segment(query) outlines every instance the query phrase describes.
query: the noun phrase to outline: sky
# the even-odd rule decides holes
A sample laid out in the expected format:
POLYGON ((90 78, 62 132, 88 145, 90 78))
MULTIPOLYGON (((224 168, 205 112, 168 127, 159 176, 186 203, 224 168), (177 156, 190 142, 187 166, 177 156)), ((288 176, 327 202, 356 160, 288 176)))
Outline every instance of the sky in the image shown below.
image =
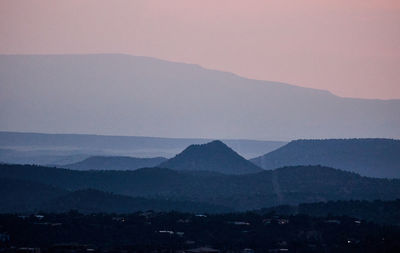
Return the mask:
POLYGON ((337 95, 347 97, 391 99, 400 98, 400 0, 245 0, 241 1, 229 0, 126 0, 80 0, 0 0, 0 54, 71 54, 120 53, 152 57, 174 61, 199 64, 203 67, 231 72, 250 78, 285 82, 301 86, 328 90, 337 95))

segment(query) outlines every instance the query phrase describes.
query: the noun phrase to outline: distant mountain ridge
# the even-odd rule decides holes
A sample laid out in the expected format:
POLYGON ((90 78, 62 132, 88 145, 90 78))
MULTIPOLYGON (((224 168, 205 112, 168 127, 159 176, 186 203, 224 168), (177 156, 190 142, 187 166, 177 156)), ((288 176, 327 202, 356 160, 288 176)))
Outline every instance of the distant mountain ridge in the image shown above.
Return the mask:
POLYGON ((369 137, 400 138, 400 100, 381 100, 345 98, 336 96, 327 91, 306 88, 277 82, 254 80, 238 76, 231 73, 206 69, 197 65, 172 62, 152 58, 117 54, 95 54, 91 55, 0 55, 0 130, 13 131, 62 132, 149 136, 184 137, 198 136, 207 138, 230 139, 234 138, 245 139, 288 140, 303 138, 362 138, 369 137))
POLYGON ((64 165, 61 167, 65 168, 79 170, 133 170, 146 167, 154 167, 167 160, 167 159, 163 157, 146 158, 142 158, 119 156, 93 156, 81 161, 76 163, 64 165))
POLYGON ((159 167, 163 167, 181 171, 206 171, 217 172, 227 174, 241 174, 261 172, 262 169, 243 158, 221 141, 216 140, 209 143, 197 145, 191 145, 179 154, 174 157, 160 164, 159 167))
MULTIPOLYGON (((0 131, 0 147, 3 147, 3 152, 0 148, 0 160, 7 163, 34 164, 45 165, 52 164, 63 165, 72 163, 78 161, 70 158, 79 156, 83 157, 80 161, 90 156, 123 156, 146 157, 172 157, 183 150, 188 146, 192 144, 203 144, 212 141, 211 139, 176 138, 144 137, 140 136, 116 136, 81 134, 51 134, 35 133, 13 132, 6 132, 0 131), (68 161, 63 163, 63 160, 68 161)), ((243 156, 247 158, 252 158, 273 150, 287 143, 280 141, 233 140, 223 140, 224 142, 243 156)))
POLYGON ((259 157, 249 160, 264 169, 273 169, 285 166, 308 165, 321 165, 354 172, 364 176, 384 178, 400 178, 400 140, 384 139, 329 139, 325 140, 301 140, 293 141, 276 150, 259 157))
POLYGON ((362 177, 357 174, 320 166, 299 166, 282 168, 271 171, 264 171, 257 173, 238 175, 227 175, 213 172, 181 171, 159 168, 145 168, 132 171, 81 171, 26 165, 11 165, 1 164, 0 169, 0 178, 15 180, 23 180, 48 185, 69 191, 83 190, 88 188, 111 193, 133 197, 154 198, 167 199, 173 201, 188 201, 226 207, 236 211, 256 209, 286 204, 295 205, 300 203, 336 200, 392 200, 400 198, 400 179, 379 179, 362 177))

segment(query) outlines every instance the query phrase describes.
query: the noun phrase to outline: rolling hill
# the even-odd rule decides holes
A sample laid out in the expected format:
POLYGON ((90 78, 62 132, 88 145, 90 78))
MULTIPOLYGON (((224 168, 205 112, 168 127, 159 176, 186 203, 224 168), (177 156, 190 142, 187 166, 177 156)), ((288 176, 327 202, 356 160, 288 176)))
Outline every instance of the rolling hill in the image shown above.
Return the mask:
POLYGON ((28 210, 33 210, 37 207, 42 203, 51 199, 55 199, 64 195, 68 193, 66 190, 46 184, 25 180, 9 178, 0 178, 0 213, 13 212, 24 212, 28 210))
POLYGON ((263 170, 242 157, 221 141, 213 141, 209 143, 198 145, 191 145, 182 152, 174 157, 160 164, 159 167, 170 168, 170 169, 186 171, 209 171, 227 174, 238 174, 255 173, 263 170))
POLYGON ((209 138, 230 139, 292 140, 302 138, 363 138, 367 137, 400 138, 400 100, 379 100, 346 98, 335 96, 327 91, 305 88, 283 83, 248 79, 231 73, 206 69, 197 65, 171 62, 147 57, 113 54, 96 54, 92 55, 0 55, 0 130, 9 131, 61 133, 86 133, 190 138, 194 136, 209 138))
POLYGON ((316 166, 299 166, 282 168, 271 171, 263 171, 258 173, 239 175, 227 175, 218 173, 199 171, 177 171, 160 168, 145 168, 132 171, 78 171, 37 166, 23 165, 10 165, 2 164, 0 168, 0 178, 25 180, 48 185, 70 191, 84 190, 89 188, 101 191, 134 197, 159 198, 175 201, 187 201, 198 202, 220 206, 224 206, 236 210, 249 210, 285 204, 295 205, 301 203, 334 200, 373 200, 377 199, 386 200, 392 200, 400 198, 400 179, 381 179, 362 177, 356 174, 326 167, 316 166))
POLYGON ((132 197, 114 194, 91 189, 86 189, 82 190, 78 190, 43 203, 37 209, 48 212, 66 212, 70 210, 76 210, 85 213, 96 213, 100 212, 111 213, 129 213, 148 210, 164 212, 171 211, 190 212, 194 213, 199 212, 214 213, 229 212, 231 209, 216 205, 187 201, 174 201, 162 199, 136 197, 132 197))
POLYGON ((64 189, 46 184, 25 180, 6 178, 0 178, 0 213, 32 213, 40 211, 49 212, 66 212, 73 210, 85 213, 96 213, 100 212, 117 213, 129 213, 148 210, 159 211, 203 212, 211 213, 222 212, 229 212, 231 209, 218 205, 188 201, 174 201, 163 198, 154 198, 132 197, 109 193, 91 189, 83 189, 75 191, 68 191, 64 189))
POLYGON ((364 176, 384 178, 400 178, 400 140, 384 139, 330 139, 326 140, 301 140, 293 141, 286 145, 276 150, 259 157, 249 160, 264 169, 273 169, 285 166, 308 165, 321 165, 340 169, 355 172, 364 176))
POLYGON ((70 169, 79 170, 134 170, 139 168, 150 167, 154 167, 167 160, 167 159, 162 157, 148 158, 123 157, 119 156, 94 156, 86 159, 82 161, 76 163, 64 165, 62 167, 70 169))

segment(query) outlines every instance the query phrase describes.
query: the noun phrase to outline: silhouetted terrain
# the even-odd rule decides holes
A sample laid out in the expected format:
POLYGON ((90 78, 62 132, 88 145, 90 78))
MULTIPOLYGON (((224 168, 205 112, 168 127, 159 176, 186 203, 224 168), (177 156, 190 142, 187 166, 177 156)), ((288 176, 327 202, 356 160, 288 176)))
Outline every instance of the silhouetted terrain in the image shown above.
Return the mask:
POLYGON ((173 201, 162 198, 152 198, 132 197, 109 193, 91 189, 84 189, 71 192, 61 188, 35 182, 24 180, 5 178, 0 178, 0 213, 32 213, 40 211, 53 212, 66 212, 70 210, 75 210, 86 213, 104 212, 113 213, 128 213, 145 210, 164 211, 199 212, 217 213, 230 211, 230 209, 225 207, 210 204, 187 201, 173 201))
POLYGON ((38 149, 30 147, 25 147, 19 148, 12 147, 14 148, 0 148, 0 163, 19 164, 23 164, 50 165, 55 165, 55 166, 73 163, 81 161, 91 156, 88 152, 84 151, 71 150, 46 148, 44 149, 38 149))
POLYGON ((365 200, 392 200, 400 197, 400 180, 379 179, 362 177, 357 174, 320 166, 301 166, 281 168, 273 171, 265 171, 253 174, 237 175, 228 175, 210 172, 178 171, 160 168, 145 168, 132 171, 77 171, 37 166, 21 165, 4 165, 0 166, 0 178, 7 178, 25 180, 46 184, 70 191, 80 190, 90 188, 107 192, 135 197, 166 198, 173 200, 199 202, 223 206, 237 210, 248 210, 273 206, 283 204, 297 204, 305 202, 312 202, 334 200, 348 200, 352 199, 365 200))
POLYGON ((192 145, 187 148, 181 153, 170 159, 160 164, 159 167, 170 168, 170 169, 188 171, 209 171, 227 174, 242 174, 253 173, 262 171, 263 170, 242 157, 222 142, 220 141, 213 141, 208 144, 192 145))
POLYGON ((134 170, 139 168, 150 167, 154 167, 167 160, 167 159, 162 157, 148 158, 123 157, 118 156, 110 157, 112 156, 94 156, 86 159, 80 162, 72 164, 63 165, 62 167, 76 170, 134 170))
POLYGON ((49 212, 66 212, 71 210, 75 210, 86 213, 96 213, 100 212, 109 213, 128 213, 148 210, 163 211, 198 212, 214 213, 223 212, 228 212, 230 209, 215 205, 185 201, 174 201, 162 199, 151 199, 136 197, 136 198, 103 192, 91 189, 85 190, 78 190, 47 201, 43 202, 34 209, 27 209, 27 211, 38 210, 49 212))
POLYGON ((330 139, 326 140, 301 140, 293 141, 286 145, 276 150, 251 160, 255 164, 265 169, 273 169, 285 166, 310 165, 321 165, 354 172, 364 176, 384 178, 400 178, 400 140, 382 139, 330 139))
MULTIPOLYGON (((0 161, 8 163, 49 165, 47 164, 62 165, 69 164, 81 161, 90 156, 123 156, 146 157, 172 157, 181 152, 188 146, 192 144, 202 144, 212 141, 209 139, 192 139, 147 137, 131 136, 114 136, 98 135, 76 134, 50 134, 32 133, 4 132, 0 131, 0 161)), ((227 145, 235 150, 244 157, 250 158, 264 154, 280 147, 287 142, 275 141, 237 140, 223 140, 227 145)))
POLYGON ((40 204, 51 199, 55 199, 68 193, 68 191, 63 189, 46 184, 25 180, 16 179, 10 178, 4 178, 0 177, 0 213, 11 212, 19 212, 32 211, 36 209, 40 204))
MULTIPOLYGON (((290 140, 294 138, 358 138, 371 137, 400 138, 400 100, 380 100, 345 98, 336 96, 327 91, 300 87, 283 83, 248 79, 231 73, 206 69, 197 65, 171 62, 148 57, 140 57, 116 54, 94 54, 90 55, 0 55, 0 109, 0 129, 12 131, 66 132, 149 136, 182 137, 200 136, 226 139, 237 138, 276 140, 290 140)), ((168 156, 163 153, 149 156, 168 156)), ((143 155, 129 154, 138 157, 143 155)))

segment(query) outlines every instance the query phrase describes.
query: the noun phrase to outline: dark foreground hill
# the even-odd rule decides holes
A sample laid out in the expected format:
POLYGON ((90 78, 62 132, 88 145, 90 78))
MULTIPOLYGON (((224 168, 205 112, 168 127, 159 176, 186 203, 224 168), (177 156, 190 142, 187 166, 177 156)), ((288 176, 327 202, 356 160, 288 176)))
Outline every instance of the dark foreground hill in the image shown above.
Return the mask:
POLYGON ((139 168, 150 167, 154 167, 167 160, 167 159, 162 157, 146 158, 141 158, 118 156, 92 156, 80 162, 75 163, 61 166, 68 169, 82 170, 134 170, 139 168))
POLYGON ((66 190, 46 184, 24 180, 8 178, 0 178, 0 213, 11 212, 23 212, 29 210, 33 210, 37 207, 42 203, 51 199, 55 199, 64 195, 68 193, 66 190))
POLYGON ((220 206, 204 203, 200 203, 188 201, 174 201, 163 198, 154 198, 132 197, 115 194, 92 189, 84 189, 71 192, 61 188, 32 181, 6 178, 0 178, 0 213, 29 213, 41 211, 48 212, 66 212, 73 210, 85 213, 96 213, 100 212, 109 213, 129 213, 147 210, 162 211, 201 212, 214 213, 223 212, 227 212, 231 209, 220 206))
POLYGON ((384 178, 400 178, 400 140, 382 139, 332 139, 328 140, 301 140, 293 141, 282 147, 263 156, 258 157, 250 160, 255 164, 265 169, 273 169, 285 166, 308 165, 321 165, 345 170, 355 172, 364 176, 384 178))
POLYGON ((160 164, 159 167, 169 168, 171 169, 183 171, 209 171, 227 174, 242 174, 259 172, 263 170, 242 157, 222 142, 220 141, 213 141, 209 143, 200 145, 191 145, 182 152, 174 157, 160 164))
POLYGON ((197 213, 195 212, 217 213, 230 211, 230 209, 215 205, 209 204, 186 201, 173 201, 160 198, 159 199, 153 198, 132 197, 114 194, 91 189, 85 189, 72 192, 42 203, 37 209, 48 212, 66 212, 70 210, 76 210, 85 213, 96 213, 100 212, 109 213, 129 213, 148 210, 159 211, 175 211, 197 213))
POLYGON ((37 166, 7 165, 0 165, 0 178, 7 178, 31 181, 54 186, 69 191, 75 191, 89 188, 134 197, 160 198, 178 201, 188 201, 199 202, 222 206, 237 210, 248 210, 286 204, 293 205, 306 202, 313 202, 333 200, 373 200, 377 199, 386 200, 392 200, 400 198, 400 180, 379 179, 362 177, 357 174, 320 166, 301 166, 281 168, 273 171, 265 171, 253 174, 237 175, 230 175, 208 172, 187 172, 158 168, 146 168, 133 171, 77 171, 37 166))

